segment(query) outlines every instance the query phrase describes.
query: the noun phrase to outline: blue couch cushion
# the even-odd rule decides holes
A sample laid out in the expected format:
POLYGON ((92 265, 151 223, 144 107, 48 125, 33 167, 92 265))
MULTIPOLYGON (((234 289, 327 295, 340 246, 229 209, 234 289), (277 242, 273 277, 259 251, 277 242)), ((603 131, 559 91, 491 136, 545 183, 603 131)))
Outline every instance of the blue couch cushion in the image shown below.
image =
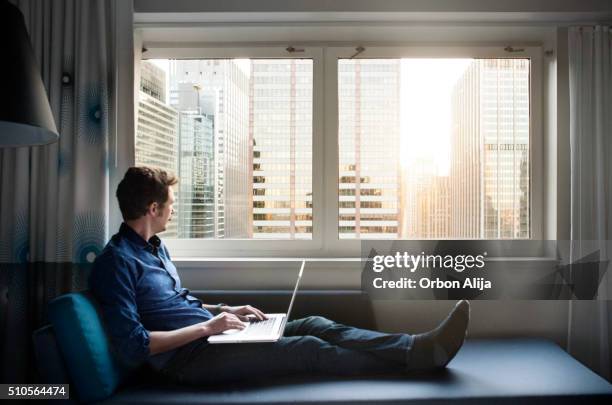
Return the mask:
POLYGON ((119 363, 113 353, 94 299, 89 293, 72 293, 58 297, 50 302, 48 317, 53 326, 61 352, 68 370, 69 375, 80 401, 87 402, 100 400, 112 395, 121 382, 127 377, 129 370, 123 365, 119 363))

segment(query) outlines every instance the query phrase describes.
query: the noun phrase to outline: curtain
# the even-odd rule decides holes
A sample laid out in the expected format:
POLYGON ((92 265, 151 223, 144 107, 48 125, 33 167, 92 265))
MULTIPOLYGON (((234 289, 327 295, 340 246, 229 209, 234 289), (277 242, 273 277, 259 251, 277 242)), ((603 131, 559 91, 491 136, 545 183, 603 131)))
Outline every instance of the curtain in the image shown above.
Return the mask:
MULTIPOLYGON (((573 260, 596 253, 602 263, 612 259, 612 253, 609 242, 612 237, 612 119, 612 36, 609 27, 597 26, 593 27, 571 27, 568 32, 570 89, 571 194, 571 239, 573 260)), ((607 262, 607 273, 601 271, 597 300, 581 301, 570 301, 568 329, 568 351, 579 360, 604 377, 611 381, 611 325, 612 307, 609 302, 612 297, 612 280, 609 273, 611 265, 607 262)))
MULTIPOLYGON (((48 146, 0 149, 0 349, 2 382, 32 382, 35 377, 30 343, 33 330, 45 324, 46 302, 63 293, 86 288, 88 268, 101 251, 109 236, 109 191, 111 184, 110 168, 115 159, 113 146, 116 135, 115 93, 117 76, 116 57, 117 7, 132 12, 132 2, 112 0, 21 0, 14 2, 22 11, 60 136, 59 142, 48 146)), ((133 35, 130 25, 121 27, 124 35, 133 35)))

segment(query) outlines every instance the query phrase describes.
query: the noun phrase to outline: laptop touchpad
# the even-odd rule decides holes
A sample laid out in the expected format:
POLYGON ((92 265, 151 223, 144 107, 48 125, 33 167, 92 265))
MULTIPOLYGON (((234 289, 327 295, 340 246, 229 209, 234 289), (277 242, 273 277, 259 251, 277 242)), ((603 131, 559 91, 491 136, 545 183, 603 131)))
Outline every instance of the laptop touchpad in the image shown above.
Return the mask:
POLYGON ((238 333, 242 330, 239 329, 229 329, 223 332, 222 333, 222 334, 229 335, 233 334, 238 333))

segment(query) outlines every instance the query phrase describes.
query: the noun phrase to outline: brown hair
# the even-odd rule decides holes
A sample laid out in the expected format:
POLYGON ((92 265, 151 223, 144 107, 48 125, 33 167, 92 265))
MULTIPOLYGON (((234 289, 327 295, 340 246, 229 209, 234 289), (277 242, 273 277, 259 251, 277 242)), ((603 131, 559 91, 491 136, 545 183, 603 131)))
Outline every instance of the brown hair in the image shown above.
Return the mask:
POLYGON ((137 219, 145 215, 150 204, 156 202, 162 207, 167 202, 169 193, 168 188, 178 183, 178 178, 161 169, 142 166, 140 167, 130 167, 127 171, 124 177, 117 187, 116 196, 118 200, 120 209, 124 220, 132 220, 137 219))

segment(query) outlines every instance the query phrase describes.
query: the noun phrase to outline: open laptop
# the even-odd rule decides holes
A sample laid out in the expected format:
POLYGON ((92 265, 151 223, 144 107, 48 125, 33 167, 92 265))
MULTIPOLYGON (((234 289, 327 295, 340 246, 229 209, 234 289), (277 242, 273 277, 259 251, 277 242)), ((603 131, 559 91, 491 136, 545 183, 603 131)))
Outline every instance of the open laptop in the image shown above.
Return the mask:
POLYGON ((220 334, 208 337, 208 342, 213 344, 226 343, 244 343, 267 342, 277 342, 283 334, 285 326, 289 318, 303 272, 305 265, 305 260, 303 260, 301 266, 290 303, 286 314, 282 313, 276 314, 267 314, 268 320, 249 322, 244 330, 232 329, 228 330, 220 334))

